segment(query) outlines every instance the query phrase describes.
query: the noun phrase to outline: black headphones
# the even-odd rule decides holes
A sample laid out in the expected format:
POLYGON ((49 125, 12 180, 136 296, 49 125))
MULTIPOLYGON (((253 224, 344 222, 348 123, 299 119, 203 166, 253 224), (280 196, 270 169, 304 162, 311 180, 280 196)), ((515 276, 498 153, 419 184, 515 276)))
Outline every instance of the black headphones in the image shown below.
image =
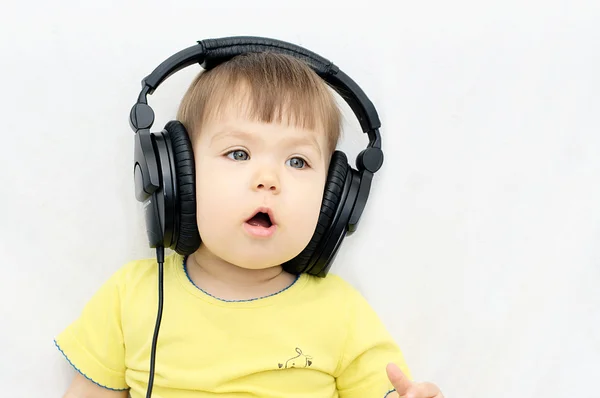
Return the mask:
POLYGON ((135 193, 137 200, 143 203, 149 247, 170 248, 182 255, 189 255, 199 247, 201 240, 197 226, 194 157, 190 141, 184 126, 178 121, 170 121, 160 133, 149 132, 154 120, 154 112, 147 102, 147 95, 152 93, 162 82, 175 72, 196 63, 208 70, 240 54, 252 52, 275 52, 291 55, 305 62, 347 102, 359 120, 362 130, 369 136, 369 145, 357 155, 356 170, 349 165, 346 155, 340 151, 335 151, 331 160, 317 227, 307 247, 297 256, 283 265, 286 271, 296 274, 304 273, 324 277, 330 268, 344 237, 354 232, 367 201, 373 176, 383 164, 383 153, 381 149, 380 122, 375 107, 357 84, 330 61, 301 47, 285 42, 267 38, 242 36, 204 40, 171 56, 157 67, 153 72, 142 80, 142 89, 130 113, 130 124, 135 134, 134 167, 135 193))

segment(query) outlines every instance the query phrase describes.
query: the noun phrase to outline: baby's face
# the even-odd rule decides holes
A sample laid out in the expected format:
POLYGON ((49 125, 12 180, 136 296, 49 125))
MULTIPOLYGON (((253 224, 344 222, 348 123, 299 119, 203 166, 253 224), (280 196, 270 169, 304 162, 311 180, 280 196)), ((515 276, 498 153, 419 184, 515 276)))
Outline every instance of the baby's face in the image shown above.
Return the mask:
POLYGON ((283 124, 267 124, 250 120, 242 116, 234 105, 222 110, 219 118, 211 118, 205 122, 193 145, 196 165, 197 199, 197 218, 200 235, 204 245, 215 255, 230 263, 249 269, 261 269, 281 264, 293 258, 305 248, 314 233, 320 211, 322 196, 330 158, 325 133, 283 124), (257 211, 264 213, 255 217, 257 211))

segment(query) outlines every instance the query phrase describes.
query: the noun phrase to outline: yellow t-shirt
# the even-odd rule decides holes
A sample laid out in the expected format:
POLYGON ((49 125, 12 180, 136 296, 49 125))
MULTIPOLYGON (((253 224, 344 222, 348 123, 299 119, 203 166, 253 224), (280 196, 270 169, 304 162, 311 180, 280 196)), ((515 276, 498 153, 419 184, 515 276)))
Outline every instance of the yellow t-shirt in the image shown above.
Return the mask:
MULTIPOLYGON (((224 301, 210 295, 196 287, 188 276, 183 257, 175 253, 166 257, 164 265, 164 306, 156 353, 155 375, 152 397, 157 398, 202 398, 207 397, 314 398, 382 398, 393 388, 387 377, 385 367, 390 362, 395 362, 410 377, 402 353, 384 327, 377 315, 358 292, 338 276, 330 274, 324 279, 302 273, 290 287, 267 297, 243 301, 224 301)), ((129 389, 132 398, 145 398, 149 373, 151 344, 156 320, 158 291, 157 266, 154 259, 132 261, 116 272, 99 290, 85 306, 79 318, 65 329, 55 340, 55 344, 77 370, 95 383, 110 389, 129 389)))

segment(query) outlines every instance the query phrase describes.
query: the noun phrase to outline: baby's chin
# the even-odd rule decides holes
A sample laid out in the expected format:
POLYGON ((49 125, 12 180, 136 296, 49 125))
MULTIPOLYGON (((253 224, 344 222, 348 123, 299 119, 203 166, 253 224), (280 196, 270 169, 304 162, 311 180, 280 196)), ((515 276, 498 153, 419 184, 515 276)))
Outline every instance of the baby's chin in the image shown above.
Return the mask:
POLYGON ((244 269, 253 270, 262 270, 282 265, 297 256, 306 246, 311 238, 308 235, 302 240, 298 234, 292 237, 281 235, 267 239, 253 239, 243 234, 236 235, 235 233, 231 233, 227 239, 225 236, 209 233, 215 231, 207 231, 208 236, 202 237, 202 230, 201 235, 205 247, 213 255, 228 263, 244 269))
MULTIPOLYGON (((258 271, 272 268, 280 265, 288 261, 294 257, 289 254, 271 253, 259 254, 261 253, 235 253, 229 252, 221 255, 219 257, 231 264, 247 270, 254 270, 258 271)), ((218 255, 220 253, 214 253, 218 255)))

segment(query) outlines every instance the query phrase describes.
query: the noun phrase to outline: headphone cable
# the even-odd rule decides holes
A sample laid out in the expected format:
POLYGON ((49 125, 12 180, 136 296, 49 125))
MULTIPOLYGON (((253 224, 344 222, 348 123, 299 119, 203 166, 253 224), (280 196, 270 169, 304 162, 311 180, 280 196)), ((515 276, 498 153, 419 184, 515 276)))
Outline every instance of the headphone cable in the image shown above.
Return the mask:
POLYGON ((158 267, 158 309, 156 321, 152 343, 150 365, 148 386, 146 398, 151 398, 151 395, 153 386, 155 367, 155 360, 157 340, 162 316, 163 304, 163 279, 164 257, 164 248, 160 246, 156 248, 156 255, 158 267))

